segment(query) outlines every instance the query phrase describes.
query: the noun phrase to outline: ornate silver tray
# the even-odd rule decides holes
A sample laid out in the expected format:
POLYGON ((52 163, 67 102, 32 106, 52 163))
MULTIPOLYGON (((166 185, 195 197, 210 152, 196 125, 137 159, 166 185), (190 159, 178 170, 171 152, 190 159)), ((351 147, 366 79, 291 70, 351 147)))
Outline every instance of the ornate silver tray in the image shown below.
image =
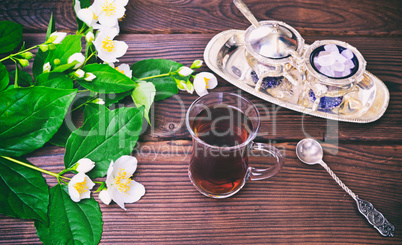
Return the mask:
POLYGON ((204 60, 208 67, 218 75, 239 88, 264 100, 295 111, 323 118, 341 121, 357 123, 367 123, 372 122, 378 119, 384 114, 389 102, 389 91, 383 82, 368 71, 364 72, 364 79, 356 85, 353 90, 344 96, 342 105, 332 109, 324 108, 316 110, 312 110, 313 103, 308 98, 304 98, 294 89, 286 87, 286 81, 276 88, 259 91, 255 89, 255 74, 245 58, 244 35, 244 30, 228 30, 218 34, 211 39, 204 52, 204 60))

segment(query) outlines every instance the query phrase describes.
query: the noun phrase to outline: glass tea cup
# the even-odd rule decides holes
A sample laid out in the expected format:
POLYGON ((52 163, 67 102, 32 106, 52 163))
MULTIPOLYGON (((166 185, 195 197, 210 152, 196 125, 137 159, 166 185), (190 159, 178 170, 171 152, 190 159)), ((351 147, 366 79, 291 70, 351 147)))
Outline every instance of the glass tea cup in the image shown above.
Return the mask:
POLYGON ((216 198, 223 198, 231 196, 238 192, 244 185, 247 180, 259 180, 266 179, 273 176, 279 172, 282 167, 284 162, 284 158, 277 148, 267 144, 253 142, 257 134, 260 127, 260 117, 258 109, 248 100, 236 94, 221 92, 214 92, 206 95, 195 100, 189 108, 186 115, 186 126, 192 137, 192 154, 188 170, 190 180, 199 192, 209 197, 216 198), (262 153, 271 164, 272 166, 266 169, 258 168, 249 166, 248 157, 256 151, 262 153))

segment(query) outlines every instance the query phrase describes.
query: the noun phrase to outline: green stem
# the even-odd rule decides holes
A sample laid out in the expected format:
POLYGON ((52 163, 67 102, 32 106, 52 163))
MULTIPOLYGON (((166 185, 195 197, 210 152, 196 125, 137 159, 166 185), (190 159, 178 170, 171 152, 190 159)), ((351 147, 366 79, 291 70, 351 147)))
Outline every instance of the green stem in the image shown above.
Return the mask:
POLYGON ((70 113, 87 104, 97 99, 96 97, 94 98, 93 98, 83 103, 69 111, 69 113, 70 113))
MULTIPOLYGON (((0 156, 3 158, 13 162, 21 165, 32 169, 38 171, 55 177, 58 178, 59 176, 59 175, 53 172, 48 171, 38 167, 23 162, 6 156, 0 156)), ((60 176, 62 178, 70 180, 71 179, 63 176, 60 176)))
POLYGON ((91 90, 87 89, 85 90, 78 90, 78 93, 82 92, 80 93, 85 92, 89 92, 91 90))
MULTIPOLYGON (((92 52, 87 58, 82 66, 84 66, 90 58, 94 55, 96 54, 93 52, 92 52)), ((92 50, 91 49, 91 51, 92 51, 92 50)))
POLYGON ((16 56, 20 54, 24 53, 35 48, 39 47, 39 45, 38 45, 31 47, 27 49, 20 51, 14 54, 8 55, 10 56, 5 57, 2 59, 0 61, 1 62, 14 56, 16 56))
POLYGON ((140 80, 146 80, 156 78, 169 76, 171 75, 170 71, 169 73, 161 74, 147 77, 143 78, 138 79, 140 80))

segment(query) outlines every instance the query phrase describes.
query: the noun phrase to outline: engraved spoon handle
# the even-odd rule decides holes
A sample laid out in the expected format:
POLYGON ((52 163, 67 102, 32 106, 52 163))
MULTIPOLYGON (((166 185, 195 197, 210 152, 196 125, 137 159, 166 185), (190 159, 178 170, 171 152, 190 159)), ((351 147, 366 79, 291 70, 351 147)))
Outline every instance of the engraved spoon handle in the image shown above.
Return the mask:
POLYGON ((240 11, 248 20, 255 28, 259 27, 259 23, 258 21, 245 4, 242 0, 233 0, 233 2, 235 5, 240 11))
POLYGON ((373 204, 360 198, 343 183, 327 165, 323 160, 320 163, 336 182, 355 200, 359 211, 368 221, 373 227, 377 229, 379 233, 383 236, 389 236, 393 237, 394 235, 395 228, 379 211, 374 208, 373 204))
POLYGON ((357 196, 356 197, 356 203, 358 207, 359 211, 368 221, 373 227, 377 229, 379 233, 383 236, 389 236, 393 237, 394 235, 395 227, 384 217, 382 213, 375 209, 373 205, 369 202, 361 199, 357 196))

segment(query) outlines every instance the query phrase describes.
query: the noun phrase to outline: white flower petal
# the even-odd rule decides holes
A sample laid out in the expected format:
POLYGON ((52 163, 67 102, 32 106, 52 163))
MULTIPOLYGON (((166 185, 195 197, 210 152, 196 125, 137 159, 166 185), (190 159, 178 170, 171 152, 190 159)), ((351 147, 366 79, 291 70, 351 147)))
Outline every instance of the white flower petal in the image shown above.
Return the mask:
POLYGON ((119 61, 114 55, 102 52, 103 53, 99 52, 98 55, 98 57, 102 60, 107 63, 114 63, 119 61))
POLYGON ((126 52, 128 48, 128 45, 123 41, 115 41, 116 48, 115 55, 117 58, 123 56, 126 52))
POLYGON ((112 200, 112 199, 109 194, 107 190, 103 190, 99 193, 99 197, 102 202, 107 205, 109 205, 112 200))
POLYGON ((93 26, 94 25, 96 21, 94 12, 89 8, 85 8, 80 10, 77 12, 77 17, 81 20, 87 25, 89 26, 93 26))
POLYGON ((80 9, 81 11, 81 5, 79 0, 75 0, 74 7, 75 14, 76 12, 77 14, 80 9))
POLYGON ((138 201, 145 193, 145 187, 141 184, 135 181, 131 181, 130 186, 130 188, 126 195, 124 195, 124 202, 127 203, 132 203, 138 201))
POLYGON ((127 177, 130 177, 135 171, 136 170, 138 161, 137 160, 135 157, 127 155, 123 155, 117 159, 113 167, 113 169, 114 167, 113 174, 116 174, 118 171, 123 170, 127 173, 127 177))
POLYGON ((118 5, 125 6, 128 4, 129 0, 115 0, 115 1, 118 5))
POLYGON ((107 175, 108 177, 112 174, 114 163, 114 161, 112 160, 109 166, 107 171, 107 175))
POLYGON ((132 78, 132 70, 131 70, 129 65, 127 64, 122 64, 116 68, 115 69, 123 74, 125 74, 127 77, 132 78))
POLYGON ((72 186, 70 188, 70 183, 68 186, 68 191, 71 199, 75 202, 79 202, 81 199, 79 192, 72 186))
POLYGON ((104 16, 106 15, 100 15, 98 19, 100 24, 106 27, 113 27, 117 25, 118 23, 118 19, 114 17, 104 16))
POLYGON ((194 79, 193 85, 194 87, 195 92, 200 96, 204 96, 204 95, 208 94, 205 81, 202 80, 204 79, 194 79))
POLYGON ((124 205, 124 198, 121 193, 117 188, 112 187, 107 189, 108 193, 111 197, 113 201, 117 203, 122 209, 126 210, 125 206, 124 205))
POLYGON ((207 89, 212 89, 216 87, 217 85, 217 79, 212 73, 208 72, 201 72, 196 75, 194 79, 194 88, 196 92, 199 96, 203 96, 207 94, 208 94, 207 89))

